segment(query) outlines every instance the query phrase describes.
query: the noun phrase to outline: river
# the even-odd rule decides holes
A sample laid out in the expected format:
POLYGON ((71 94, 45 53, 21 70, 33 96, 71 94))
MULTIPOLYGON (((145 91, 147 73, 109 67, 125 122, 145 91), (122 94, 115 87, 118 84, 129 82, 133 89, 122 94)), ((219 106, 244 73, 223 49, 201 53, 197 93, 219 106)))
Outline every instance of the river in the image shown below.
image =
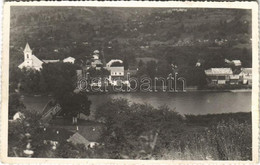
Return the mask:
MULTIPOLYGON (((156 93, 142 93, 138 92, 134 93, 102 94, 98 95, 92 95, 88 97, 92 101, 91 108, 92 112, 99 106, 106 102, 111 98, 123 98, 127 99, 132 103, 145 103, 150 104, 155 107, 166 105, 172 109, 174 109, 181 114, 200 114, 217 113, 240 112, 251 112, 251 92, 203 92, 197 91, 196 92, 164 93, 160 92, 156 93)), ((28 109, 40 112, 51 97, 43 96, 35 97, 29 96, 25 96, 23 101, 28 109)))
POLYGON ((121 93, 115 94, 93 95, 89 97, 92 102, 91 107, 93 110, 107 101, 111 98, 115 99, 116 98, 123 98, 127 99, 132 103, 145 103, 150 104, 155 107, 166 105, 172 109, 174 109, 181 114, 193 114, 197 115, 198 114, 218 113, 241 112, 251 112, 251 92, 202 92, 196 91, 198 92, 174 93, 121 93))

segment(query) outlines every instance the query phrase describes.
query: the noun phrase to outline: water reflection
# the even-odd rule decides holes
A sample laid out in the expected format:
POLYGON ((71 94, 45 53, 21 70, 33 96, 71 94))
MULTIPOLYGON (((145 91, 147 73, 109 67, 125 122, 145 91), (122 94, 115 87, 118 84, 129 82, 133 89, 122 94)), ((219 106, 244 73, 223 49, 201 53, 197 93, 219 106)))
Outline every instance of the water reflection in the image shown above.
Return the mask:
POLYGON ((181 114, 201 114, 216 113, 239 112, 247 112, 251 111, 251 92, 231 93, 233 92, 189 92, 185 93, 124 93, 112 94, 98 95, 90 96, 92 103, 91 108, 96 109, 100 105, 105 102, 110 98, 123 98, 127 99, 131 102, 138 103, 145 103, 150 104, 156 107, 166 105, 173 109, 175 108, 181 114))

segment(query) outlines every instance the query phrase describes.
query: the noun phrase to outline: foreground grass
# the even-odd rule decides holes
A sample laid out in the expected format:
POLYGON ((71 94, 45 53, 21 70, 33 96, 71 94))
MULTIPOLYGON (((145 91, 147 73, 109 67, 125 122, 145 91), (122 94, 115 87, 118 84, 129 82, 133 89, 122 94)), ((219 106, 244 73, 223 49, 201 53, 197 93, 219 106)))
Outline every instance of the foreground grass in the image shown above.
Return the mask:
POLYGON ((172 140, 170 144, 163 149, 159 149, 157 152, 160 156, 155 157, 158 159, 170 159, 177 160, 175 159, 202 160, 251 160, 252 154, 252 141, 251 124, 244 122, 240 123, 233 119, 226 121, 222 121, 218 122, 215 126, 207 127, 201 130, 197 131, 192 131, 184 132, 174 139, 172 140))

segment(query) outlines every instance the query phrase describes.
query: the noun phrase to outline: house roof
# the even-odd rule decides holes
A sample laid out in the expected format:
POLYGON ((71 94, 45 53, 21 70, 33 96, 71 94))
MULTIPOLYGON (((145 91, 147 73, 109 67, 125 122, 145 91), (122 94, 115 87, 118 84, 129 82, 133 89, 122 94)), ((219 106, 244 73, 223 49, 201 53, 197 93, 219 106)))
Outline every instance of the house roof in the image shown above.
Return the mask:
POLYGON ((241 61, 239 60, 232 60, 232 62, 233 62, 235 66, 241 66, 241 61))
POLYGON ((78 133, 83 136, 83 137, 89 141, 96 142, 100 139, 102 132, 102 126, 98 125, 92 125, 94 126, 88 125, 89 126, 79 125, 78 128, 79 128, 78 133))
POLYGON ((223 75, 232 75, 233 73, 231 69, 229 68, 211 68, 207 70, 205 70, 205 74, 208 76, 223 75))
POLYGON ((252 74, 252 68, 241 68, 241 73, 239 74, 252 74))
POLYGON ((68 58, 63 59, 63 61, 66 60, 75 60, 75 58, 71 57, 66 57, 68 58))
POLYGON ((96 60, 91 63, 92 65, 95 64, 93 65, 98 65, 98 64, 102 65, 102 62, 100 60, 96 60))
POLYGON ((80 134, 77 132, 71 136, 71 137, 66 141, 71 142, 74 144, 84 144, 86 148, 90 143, 90 142, 80 134))
POLYGON ((45 63, 55 63, 61 61, 59 60, 41 60, 45 63))
POLYGON ((58 118, 51 120, 51 125, 50 127, 54 129, 65 129, 70 131, 74 133, 73 134, 77 132, 86 139, 91 142, 97 142, 100 138, 102 134, 103 126, 103 124, 88 121, 84 120, 78 120, 77 126, 73 125, 69 119, 58 118))
POLYGON ((114 62, 118 62, 123 63, 123 61, 119 59, 113 59, 109 61, 106 65, 108 67, 110 67, 114 62))

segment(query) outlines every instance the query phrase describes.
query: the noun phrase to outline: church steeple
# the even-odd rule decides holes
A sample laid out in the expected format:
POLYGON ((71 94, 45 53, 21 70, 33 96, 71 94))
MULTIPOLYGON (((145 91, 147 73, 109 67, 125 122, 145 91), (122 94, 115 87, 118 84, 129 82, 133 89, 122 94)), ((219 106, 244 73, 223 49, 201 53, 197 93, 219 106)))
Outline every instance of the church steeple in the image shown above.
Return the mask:
POLYGON ((32 58, 32 51, 28 43, 27 43, 23 52, 24 52, 24 59, 25 61, 32 58))

